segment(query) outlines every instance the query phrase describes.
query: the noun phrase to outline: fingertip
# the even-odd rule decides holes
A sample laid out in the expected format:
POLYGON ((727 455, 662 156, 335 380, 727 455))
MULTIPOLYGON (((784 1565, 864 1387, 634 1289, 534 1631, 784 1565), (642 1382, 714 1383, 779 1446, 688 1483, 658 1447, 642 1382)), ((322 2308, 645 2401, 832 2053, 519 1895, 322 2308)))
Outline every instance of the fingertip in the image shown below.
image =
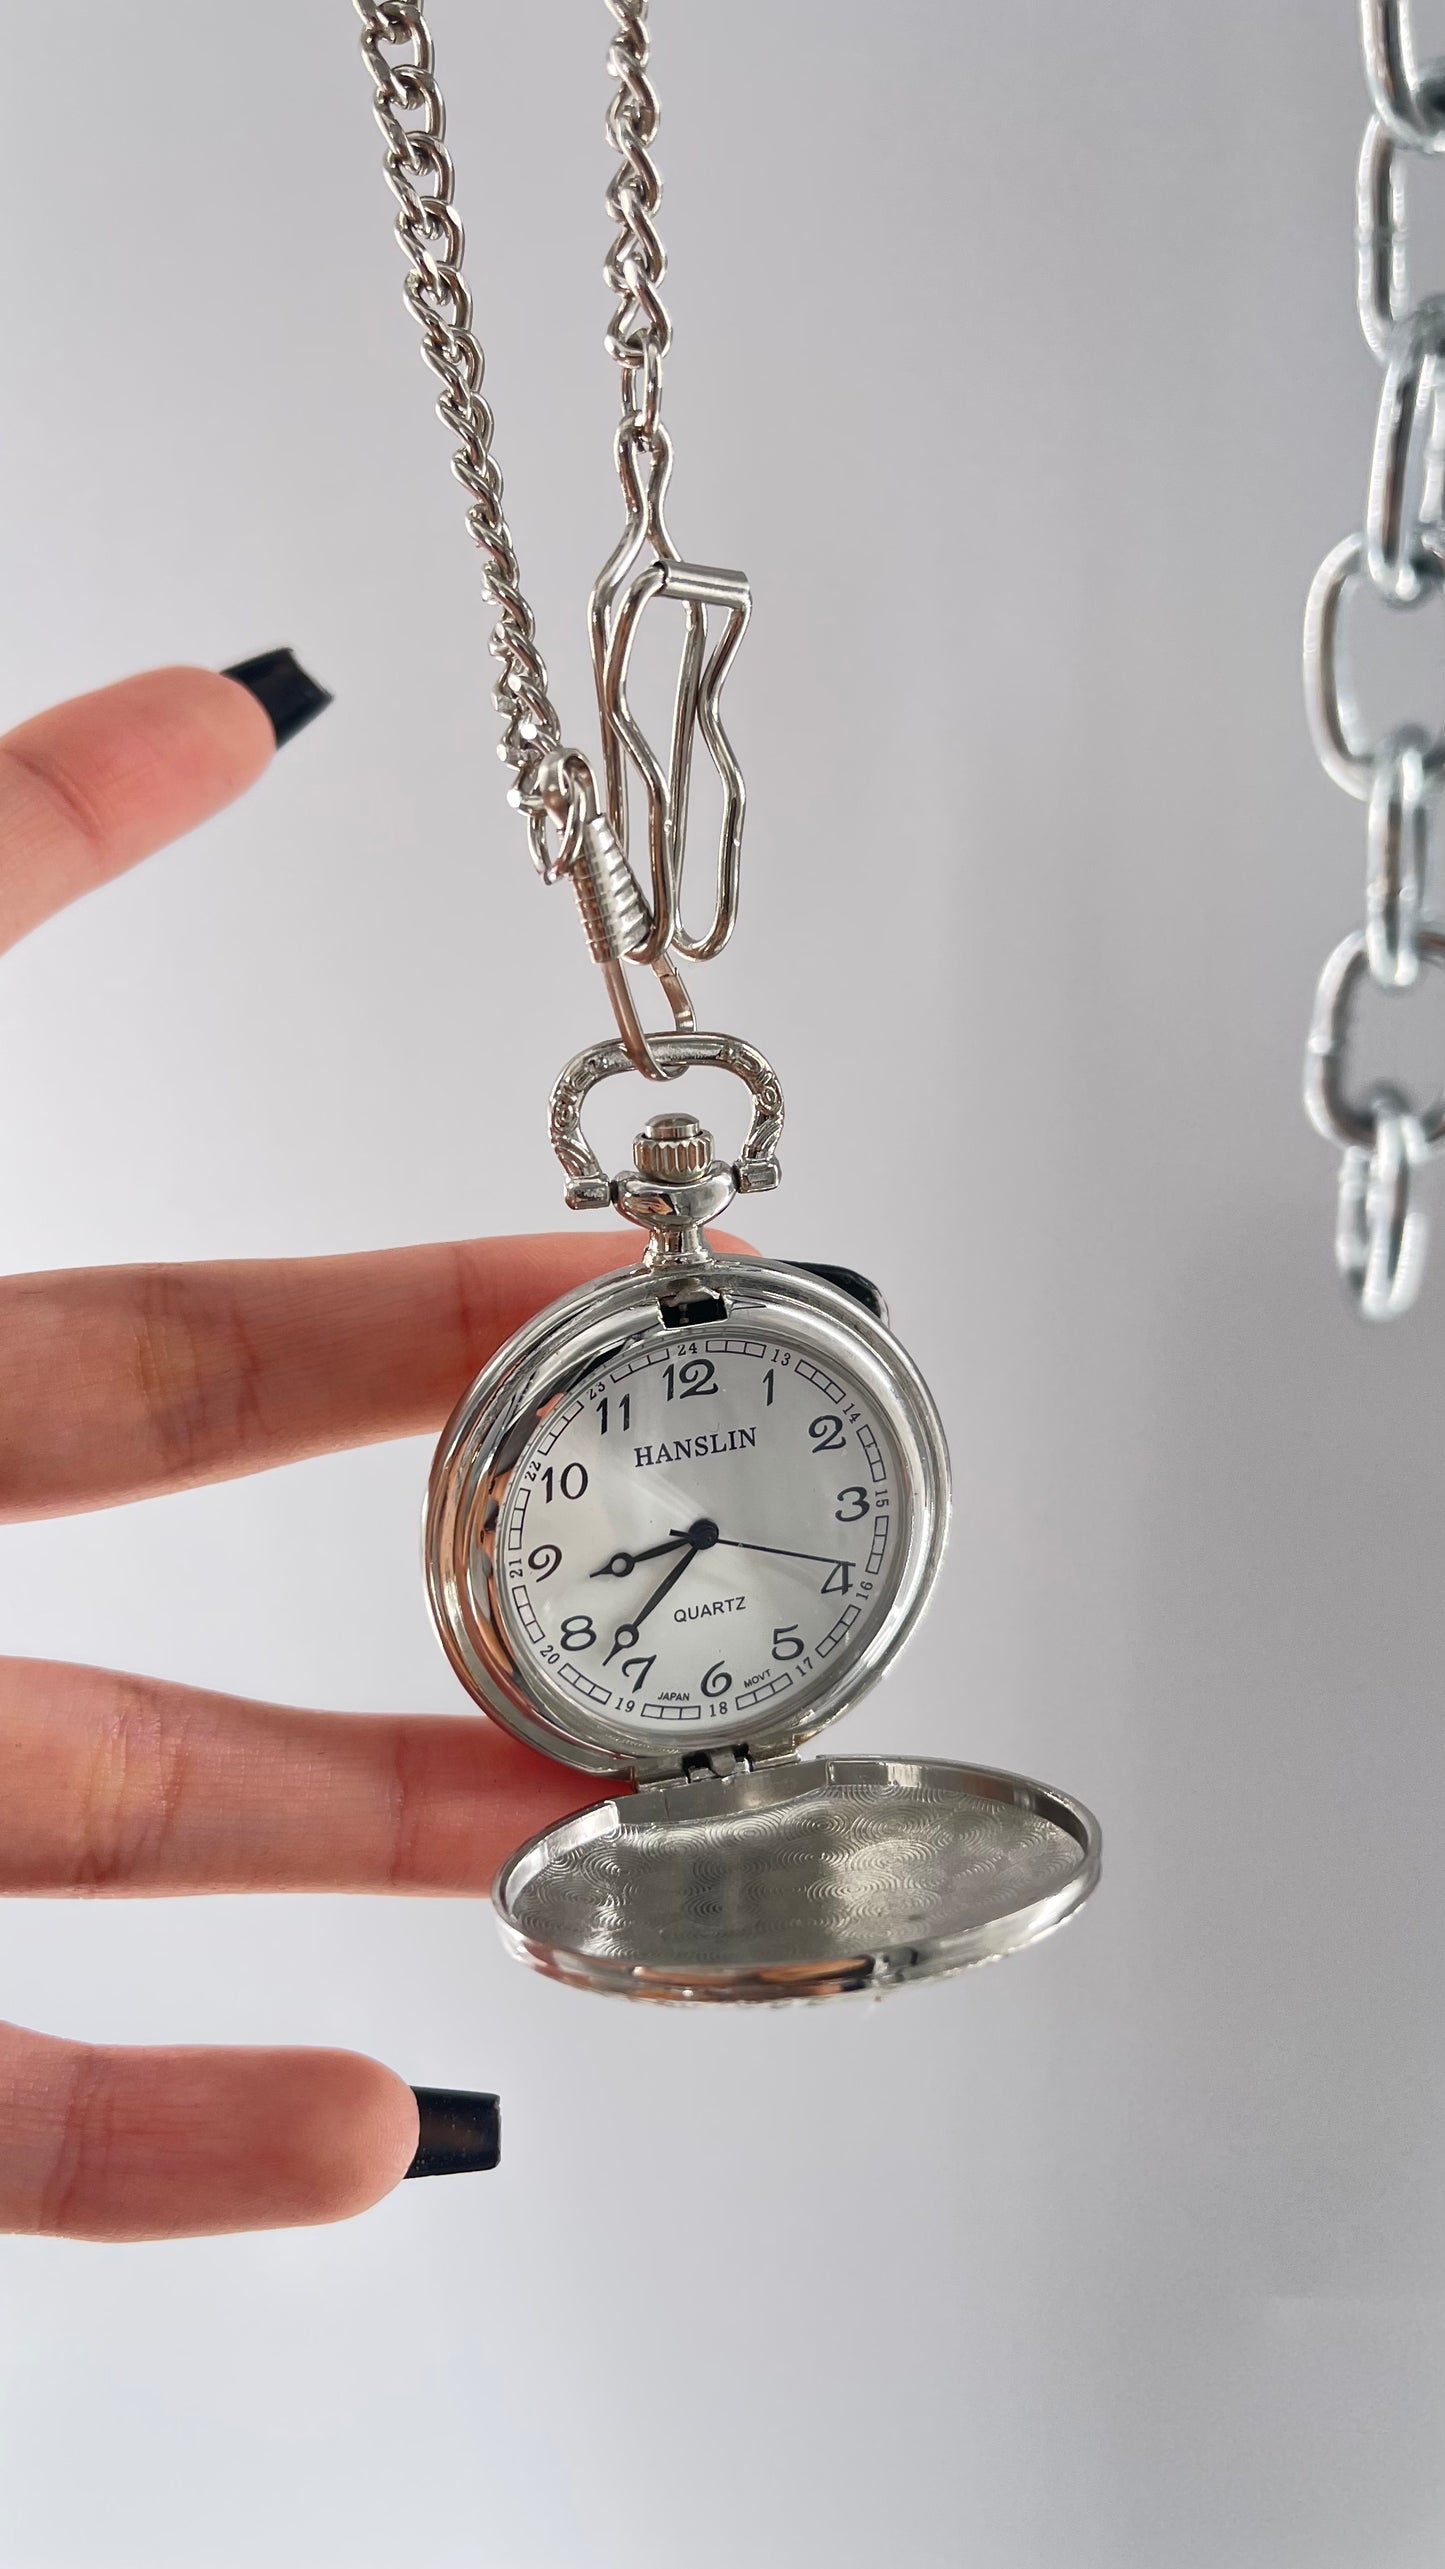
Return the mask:
POLYGON ((220 673, 189 665, 142 672, 34 715, 0 739, 0 946, 8 945, 51 914, 199 824, 243 792, 262 773, 274 753, 274 735, 265 710, 245 688, 220 673))
POLYGON ((200 666, 177 665, 141 672, 37 716, 10 736, 87 810, 103 873, 117 871, 158 846, 182 835, 242 794, 264 772, 274 754, 274 738, 263 708, 232 680, 200 666))
POLYGON ((175 746, 181 758, 192 758, 210 793, 228 801, 243 791, 263 773, 276 751, 276 736, 271 722, 256 696, 229 674, 188 663, 145 673, 121 684, 135 688, 139 704, 149 702, 176 730, 175 746))
POLYGON ((372 2207, 402 2181, 419 2145, 419 2110, 413 2089, 382 2064, 360 2053, 309 2051, 274 2055, 268 2128, 262 2147, 268 2209, 253 2226, 309 2226, 348 2219, 372 2207))

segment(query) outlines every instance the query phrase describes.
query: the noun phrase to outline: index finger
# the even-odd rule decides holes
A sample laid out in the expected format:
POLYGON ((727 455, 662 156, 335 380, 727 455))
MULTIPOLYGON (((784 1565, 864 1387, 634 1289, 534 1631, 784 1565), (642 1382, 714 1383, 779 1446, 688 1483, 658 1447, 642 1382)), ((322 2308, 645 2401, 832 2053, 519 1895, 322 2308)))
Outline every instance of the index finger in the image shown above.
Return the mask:
POLYGON ((265 770, 276 740, 266 712, 244 685, 222 674, 195 667, 175 667, 136 675, 43 712, 0 738, 0 952, 42 920, 191 829, 239 795, 265 770))

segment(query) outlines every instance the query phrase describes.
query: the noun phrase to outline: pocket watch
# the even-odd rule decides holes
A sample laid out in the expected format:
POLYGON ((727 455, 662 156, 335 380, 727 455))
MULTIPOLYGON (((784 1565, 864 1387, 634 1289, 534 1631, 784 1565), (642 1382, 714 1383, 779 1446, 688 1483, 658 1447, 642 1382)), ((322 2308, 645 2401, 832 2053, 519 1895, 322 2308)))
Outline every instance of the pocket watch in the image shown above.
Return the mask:
POLYGON ((706 1233, 733 1202, 777 1187, 783 1098, 769 1061, 741 1037, 699 1030, 680 969, 719 953, 737 917, 744 792, 720 701, 751 607, 744 576, 682 559, 663 514, 672 453, 659 402, 666 347, 646 0, 610 0, 615 239, 606 272, 618 300, 607 342, 623 377, 617 453, 627 524, 592 592, 590 623, 602 742, 601 774, 562 738, 503 512, 423 0, 356 0, 417 313, 494 603, 504 755, 544 881, 570 880, 618 1030, 568 1063, 551 1096, 551 1135, 574 1210, 614 1209, 647 1235, 638 1262, 564 1296, 518 1331, 463 1394, 439 1442, 427 1495, 423 1554, 431 1608, 450 1664, 476 1702, 521 1739, 611 1790, 510 1856, 493 1891, 502 1938, 515 1954, 562 1982, 637 1997, 700 2001, 808 1999, 946 1974, 1033 1943, 1084 1902, 1099 1875, 1099 1828, 1082 1803, 1029 1779, 955 1761, 799 1755, 888 1670, 925 1608, 943 1558, 949 1511, 947 1449, 934 1401, 866 1280, 846 1271, 716 1251, 706 1233), (629 1169, 607 1176, 582 1127, 591 1090, 618 1075, 670 1083, 696 1067, 732 1074, 749 1094, 747 1134, 730 1160, 689 1112, 657 1112, 642 1125, 629 1169), (670 741, 657 750, 628 695, 633 640, 654 600, 680 609, 680 655, 670 741), (680 907, 692 770, 699 747, 713 766, 718 813, 710 923, 692 935, 680 907), (648 1031, 629 974, 652 972, 672 1022, 648 1031))

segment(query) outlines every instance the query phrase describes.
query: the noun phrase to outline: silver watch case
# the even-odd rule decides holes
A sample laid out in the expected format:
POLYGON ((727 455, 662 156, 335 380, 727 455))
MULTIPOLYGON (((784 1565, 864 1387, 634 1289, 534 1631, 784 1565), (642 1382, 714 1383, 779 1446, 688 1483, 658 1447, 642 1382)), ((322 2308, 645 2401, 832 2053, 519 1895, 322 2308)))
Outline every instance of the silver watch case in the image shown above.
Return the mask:
POLYGON ((588 1774, 637 1786, 540 1833, 504 1864, 493 1892, 504 1943, 533 1966, 570 1984, 657 1999, 770 2001, 818 1997, 949 1973, 1036 1941, 1084 1901, 1098 1876, 1098 1826, 1081 1804, 1026 1779, 944 1761, 796 1759, 801 1743, 847 1711, 888 1668, 922 1613, 941 1567, 949 1513, 947 1453, 937 1411, 921 1376, 888 1328, 846 1294, 806 1271, 753 1257, 710 1255, 698 1270, 644 1264, 587 1284, 550 1306, 504 1346, 467 1391, 443 1433, 431 1472, 423 1537, 428 1594, 451 1666, 481 1706, 526 1743, 588 1774), (888 1609, 858 1654, 808 1703, 765 1714, 702 1753, 639 1754, 637 1738, 515 1661, 499 1609, 492 1539, 509 1476, 543 1412, 610 1357, 719 1320, 732 1326, 806 1340, 861 1379, 893 1435, 908 1496, 906 1544, 888 1609))
MULTIPOLYGON (((888 1330, 842 1292, 798 1269, 749 1257, 715 1255, 697 1272, 633 1268, 584 1286, 551 1306, 504 1347, 466 1393, 444 1433, 434 1461, 426 1514, 425 1561, 430 1598, 444 1646, 458 1675, 488 1711, 532 1745, 592 1774, 657 1780, 680 1771, 674 1753, 639 1754, 636 1732, 597 1715, 563 1687, 548 1688, 544 1670, 516 1667, 502 1618, 490 1538, 512 1466, 543 1412, 601 1364, 698 1325, 683 1316, 703 1303, 726 1306, 727 1324, 752 1337, 774 1332, 807 1342, 822 1363, 841 1362, 862 1380, 896 1442, 907 1505, 906 1542, 892 1597, 870 1640, 810 1702, 744 1724, 749 1763, 785 1754, 850 1708, 886 1668, 922 1613, 942 1562, 949 1510, 947 1453, 936 1409, 918 1371, 888 1330)), ((737 1742, 740 1725, 722 1736, 737 1742)))

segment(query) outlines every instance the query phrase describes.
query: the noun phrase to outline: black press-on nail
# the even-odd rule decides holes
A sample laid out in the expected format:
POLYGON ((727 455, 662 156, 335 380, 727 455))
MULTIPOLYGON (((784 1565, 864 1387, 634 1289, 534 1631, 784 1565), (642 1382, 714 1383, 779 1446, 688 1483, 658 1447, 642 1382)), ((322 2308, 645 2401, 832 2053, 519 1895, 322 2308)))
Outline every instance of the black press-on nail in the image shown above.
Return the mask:
POLYGON ((407 2179, 495 2169, 500 2160, 500 2105, 496 2094, 436 2088, 413 2088, 419 2107, 420 2126, 417 2150, 406 2172, 407 2179))
POLYGON ((309 676, 288 648, 266 652, 221 671, 247 689, 262 707, 271 722, 278 748, 284 745, 334 701, 332 695, 309 676))

